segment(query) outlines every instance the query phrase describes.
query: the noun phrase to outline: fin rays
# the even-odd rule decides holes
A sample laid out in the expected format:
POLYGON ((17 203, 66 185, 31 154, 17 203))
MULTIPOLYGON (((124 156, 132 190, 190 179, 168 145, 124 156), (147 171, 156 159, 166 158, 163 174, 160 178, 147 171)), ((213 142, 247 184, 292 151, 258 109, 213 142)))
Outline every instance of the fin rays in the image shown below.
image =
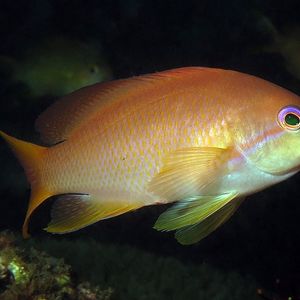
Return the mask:
POLYGON ((51 212, 51 220, 46 229, 46 231, 54 233, 65 233, 74 231, 92 224, 98 221, 116 216, 138 208, 142 205, 138 203, 132 203, 117 201, 100 201, 92 196, 85 194, 66 194, 58 196, 58 197, 53 206, 51 212))
POLYGON ((149 191, 171 201, 179 200, 199 194, 202 189, 214 181, 216 177, 225 172, 226 170, 225 162, 232 153, 231 149, 226 149, 214 147, 192 147, 177 150, 169 154, 164 160, 163 166, 159 173, 151 180, 149 187, 149 191))
POLYGON ((167 211, 160 215, 154 226, 155 229, 164 231, 177 230, 175 236, 178 241, 183 244, 190 244, 199 241, 225 222, 234 212, 238 207, 242 200, 238 199, 234 200, 238 195, 236 192, 229 193, 215 196, 202 196, 190 197, 180 201, 167 210, 167 211))
POLYGON ((197 242, 201 240, 207 236, 215 230, 220 226, 224 224, 234 213, 238 208, 244 200, 244 198, 238 198, 233 200, 217 211, 198 223, 178 229, 175 234, 175 237, 178 242, 184 245, 189 245, 197 242))

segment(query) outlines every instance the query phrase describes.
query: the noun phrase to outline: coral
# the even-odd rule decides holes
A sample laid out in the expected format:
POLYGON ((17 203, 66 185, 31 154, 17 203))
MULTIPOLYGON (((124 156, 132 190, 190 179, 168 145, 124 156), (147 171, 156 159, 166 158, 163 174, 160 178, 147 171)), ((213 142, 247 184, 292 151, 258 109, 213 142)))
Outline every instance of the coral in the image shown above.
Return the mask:
POLYGON ((16 238, 12 233, 5 231, 0 234, 0 300, 17 300, 21 299, 40 300, 58 300, 62 299, 71 300, 109 300, 112 293, 111 289, 102 290, 98 287, 93 287, 88 283, 81 283, 77 284, 72 273, 70 266, 64 263, 63 259, 58 259, 50 256, 44 252, 39 251, 33 248, 23 250, 16 245, 16 238))

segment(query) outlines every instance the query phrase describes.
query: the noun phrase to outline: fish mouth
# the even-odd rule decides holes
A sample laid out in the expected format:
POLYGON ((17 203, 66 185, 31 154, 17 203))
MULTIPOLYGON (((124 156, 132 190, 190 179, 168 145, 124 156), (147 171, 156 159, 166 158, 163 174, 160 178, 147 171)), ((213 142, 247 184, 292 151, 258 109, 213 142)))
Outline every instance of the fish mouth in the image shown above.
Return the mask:
POLYGON ((286 179, 294 175, 300 171, 300 165, 297 166, 292 168, 284 171, 278 172, 272 172, 272 175, 279 176, 286 176, 286 179))
MULTIPOLYGON (((273 171, 270 173, 268 174, 271 174, 277 176, 283 176, 288 175, 288 177, 293 175, 300 171, 300 165, 296 167, 294 167, 292 168, 287 170, 281 171, 273 171)), ((267 173, 269 172, 265 172, 267 173)))
POLYGON ((300 171, 300 163, 299 165, 293 168, 288 172, 294 174, 295 174, 300 171))

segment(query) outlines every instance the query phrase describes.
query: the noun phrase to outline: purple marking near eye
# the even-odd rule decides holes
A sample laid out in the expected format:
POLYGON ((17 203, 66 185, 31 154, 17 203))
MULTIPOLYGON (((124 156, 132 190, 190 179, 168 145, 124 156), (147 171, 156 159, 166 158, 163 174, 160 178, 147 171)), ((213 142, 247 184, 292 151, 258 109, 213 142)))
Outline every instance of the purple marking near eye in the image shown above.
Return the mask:
POLYGON ((287 106, 282 109, 281 110, 278 115, 278 120, 280 124, 283 128, 287 128, 292 130, 296 130, 299 129, 299 126, 292 126, 286 123, 285 118, 287 114, 294 114, 300 118, 300 108, 296 106, 287 106))

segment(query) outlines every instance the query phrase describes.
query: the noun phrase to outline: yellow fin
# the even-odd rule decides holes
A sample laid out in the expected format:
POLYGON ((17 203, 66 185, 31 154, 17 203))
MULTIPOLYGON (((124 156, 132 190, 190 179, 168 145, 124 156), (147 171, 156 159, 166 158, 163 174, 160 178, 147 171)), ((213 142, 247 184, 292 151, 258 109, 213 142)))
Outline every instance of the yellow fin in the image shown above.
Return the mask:
POLYGON ((75 231, 92 224, 103 219, 110 218, 138 208, 142 205, 137 203, 115 202, 111 201, 107 202, 100 201, 87 194, 66 194, 64 195, 59 195, 52 208, 51 213, 51 221, 45 230, 52 233, 59 233, 61 234, 75 231))
POLYGON ((181 200, 182 199, 201 194, 200 191, 209 184, 213 182, 216 178, 222 175, 226 170, 225 164, 229 159, 229 157, 232 153, 231 149, 226 149, 214 147, 191 147, 177 150, 169 154, 164 160, 162 169, 152 180, 149 185, 149 191, 171 201, 181 200))
POLYGON ((198 223, 184 227, 176 231, 175 236, 178 242, 184 245, 188 245, 193 244, 201 240, 207 236, 215 230, 220 226, 224 224, 234 213, 239 207, 244 200, 244 198, 236 198, 231 201, 211 215, 202 221, 198 223))
POLYGON ((46 200, 52 196, 54 195, 48 191, 42 186, 34 183, 35 184, 31 184, 31 194, 30 199, 25 218, 22 228, 22 234, 24 238, 29 238, 30 236, 28 229, 30 218, 34 210, 46 200))
POLYGON ((190 197, 186 199, 180 201, 167 210, 167 211, 160 215, 154 226, 155 229, 160 230, 166 231, 175 230, 180 228, 198 223, 204 220, 222 208, 238 195, 236 192, 232 192, 215 196, 200 196, 190 197))
POLYGON ((13 151, 25 170, 29 182, 36 179, 37 178, 31 178, 36 175, 34 171, 36 171, 38 168, 40 158, 45 150, 48 148, 40 146, 31 143, 20 140, 9 135, 1 131, 0 130, 0 135, 8 144, 13 151))
POLYGON ((25 238, 29 237, 28 230, 28 225, 29 219, 33 211, 45 200, 51 196, 51 193, 46 190, 40 183, 41 176, 40 173, 40 166, 43 156, 47 149, 48 148, 44 147, 20 140, 8 135, 0 130, 0 136, 3 137, 12 149, 22 165, 25 171, 28 180, 31 186, 31 195, 27 212, 25 220, 23 226, 23 235, 25 238))

